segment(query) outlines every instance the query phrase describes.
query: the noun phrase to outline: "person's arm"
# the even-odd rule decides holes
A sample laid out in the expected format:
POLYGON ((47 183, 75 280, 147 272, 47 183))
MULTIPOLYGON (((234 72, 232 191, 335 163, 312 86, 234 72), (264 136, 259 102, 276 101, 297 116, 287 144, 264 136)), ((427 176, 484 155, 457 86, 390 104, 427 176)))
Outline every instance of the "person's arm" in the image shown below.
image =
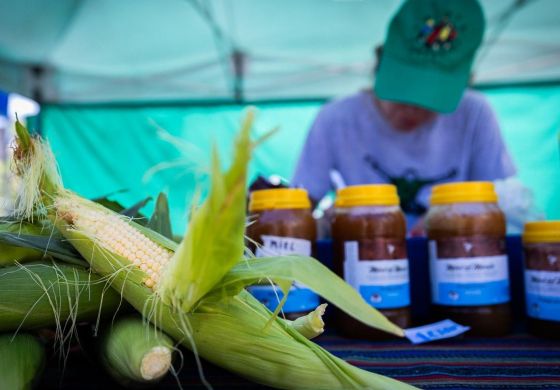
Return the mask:
POLYGON ((330 174, 330 170, 335 168, 335 158, 333 154, 333 134, 332 130, 333 120, 324 108, 318 114, 309 132, 305 143, 300 155, 291 183, 291 187, 302 187, 307 190, 312 201, 315 206, 331 188, 330 174))
POLYGON ((482 99, 474 125, 475 127, 473 135, 473 146, 468 175, 469 180, 492 181, 498 179, 503 179, 512 176, 516 173, 515 167, 502 137, 499 124, 496 116, 492 108, 486 100, 482 99))

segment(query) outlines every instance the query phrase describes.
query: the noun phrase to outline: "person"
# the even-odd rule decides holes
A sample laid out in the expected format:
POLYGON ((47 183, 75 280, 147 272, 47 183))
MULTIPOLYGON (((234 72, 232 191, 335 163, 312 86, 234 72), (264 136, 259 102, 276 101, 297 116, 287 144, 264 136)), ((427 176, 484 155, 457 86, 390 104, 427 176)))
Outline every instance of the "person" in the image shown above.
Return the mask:
POLYGON ((421 227, 417 220, 427 209, 431 187, 435 184, 450 181, 493 180, 514 176, 515 168, 502 138, 496 115, 482 94, 467 88, 471 75, 471 67, 484 33, 484 18, 482 8, 476 0, 407 0, 400 8, 391 20, 382 50, 378 50, 378 63, 376 67, 374 88, 361 91, 351 96, 327 103, 319 112, 309 132, 290 185, 306 188, 315 203, 334 187, 332 178, 341 185, 391 183, 397 186, 403 211, 407 214, 409 226, 421 227))

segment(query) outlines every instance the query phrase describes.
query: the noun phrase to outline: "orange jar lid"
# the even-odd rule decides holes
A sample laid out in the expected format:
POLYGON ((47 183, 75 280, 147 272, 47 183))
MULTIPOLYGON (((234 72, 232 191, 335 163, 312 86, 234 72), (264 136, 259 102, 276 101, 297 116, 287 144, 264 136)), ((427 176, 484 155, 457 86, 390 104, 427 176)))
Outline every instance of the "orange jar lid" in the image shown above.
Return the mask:
POLYGON ((303 189, 282 188, 280 189, 271 189, 257 190, 250 193, 249 210, 251 212, 276 209, 310 209, 311 205, 307 191, 303 189))
POLYGON ((537 221, 533 222, 529 222, 525 224, 524 231, 522 238, 524 243, 560 243, 560 221, 537 221))
POLYGON ((369 185, 361 185, 349 186, 338 190, 335 203, 336 207, 375 206, 394 206, 399 205, 400 201, 397 192, 396 186, 389 184, 371 184, 369 185))
POLYGON ((433 186, 431 195, 430 204, 433 205, 440 205, 456 203, 496 203, 498 199, 493 182, 474 181, 470 182, 457 182, 438 185, 433 186))

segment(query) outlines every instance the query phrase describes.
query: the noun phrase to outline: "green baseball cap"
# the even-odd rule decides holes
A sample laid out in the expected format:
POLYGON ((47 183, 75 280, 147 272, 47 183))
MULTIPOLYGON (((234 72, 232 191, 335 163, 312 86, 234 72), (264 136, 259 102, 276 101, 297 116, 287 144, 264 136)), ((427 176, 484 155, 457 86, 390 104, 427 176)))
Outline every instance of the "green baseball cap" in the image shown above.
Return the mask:
POLYGON ((375 82, 375 93, 381 99, 419 106, 436 112, 447 113, 455 110, 468 83, 475 54, 482 40, 485 24, 483 12, 477 0, 407 0, 401 7, 390 22, 375 82))

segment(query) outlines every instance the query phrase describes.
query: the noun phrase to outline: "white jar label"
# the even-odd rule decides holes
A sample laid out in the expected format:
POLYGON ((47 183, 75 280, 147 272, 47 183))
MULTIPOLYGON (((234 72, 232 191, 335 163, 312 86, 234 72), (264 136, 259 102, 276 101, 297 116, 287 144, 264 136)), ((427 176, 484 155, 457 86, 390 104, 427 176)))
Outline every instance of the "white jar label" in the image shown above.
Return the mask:
POLYGON ((527 314, 531 317, 545 320, 560 321, 560 272, 532 270, 527 269, 525 272, 525 282, 526 298, 527 314))
POLYGON ((367 302, 375 308, 384 309, 405 307, 410 304, 410 295, 409 276, 408 259, 375 260, 359 259, 359 245, 358 241, 347 241, 345 245, 344 274, 344 278, 346 282, 356 289, 364 299, 367 302))
MULTIPOLYGON (((291 255, 295 255, 310 256, 312 246, 310 240, 289 237, 285 237, 269 235, 261 235, 263 245, 257 248, 255 255, 257 257, 265 257, 291 255)), ((320 304, 318 295, 306 286, 297 282, 293 284, 288 294, 288 297, 283 307, 284 313, 305 312, 313 310, 320 304)), ((247 288, 249 292, 270 310, 274 311, 279 302, 284 297, 282 291, 274 285, 269 284, 267 285, 255 285, 247 288)))
POLYGON ((293 254, 305 256, 311 256, 311 242, 308 240, 289 237, 284 237, 269 235, 262 235, 261 238, 263 243, 262 246, 258 247, 255 254, 258 257, 280 256, 293 254))
POLYGON ((489 305, 504 303, 510 301, 509 286, 508 260, 506 255, 450 258, 438 258, 436 241, 430 241, 429 245, 430 259, 430 268, 432 292, 432 301, 437 304, 455 306, 466 306, 489 305))

